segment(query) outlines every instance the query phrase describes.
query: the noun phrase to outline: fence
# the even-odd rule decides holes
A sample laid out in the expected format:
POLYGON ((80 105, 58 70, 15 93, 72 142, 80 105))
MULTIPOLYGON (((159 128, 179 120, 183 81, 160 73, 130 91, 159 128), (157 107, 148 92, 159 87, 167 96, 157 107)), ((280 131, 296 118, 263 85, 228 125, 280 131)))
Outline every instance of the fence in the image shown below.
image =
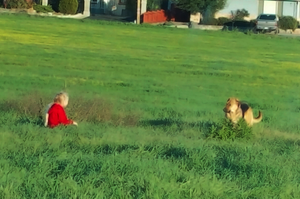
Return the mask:
POLYGON ((169 18, 171 21, 175 21, 175 18, 173 17, 169 17, 169 13, 167 11, 163 10, 159 10, 155 11, 149 11, 145 13, 142 15, 143 23, 157 23, 164 22, 168 21, 169 18))

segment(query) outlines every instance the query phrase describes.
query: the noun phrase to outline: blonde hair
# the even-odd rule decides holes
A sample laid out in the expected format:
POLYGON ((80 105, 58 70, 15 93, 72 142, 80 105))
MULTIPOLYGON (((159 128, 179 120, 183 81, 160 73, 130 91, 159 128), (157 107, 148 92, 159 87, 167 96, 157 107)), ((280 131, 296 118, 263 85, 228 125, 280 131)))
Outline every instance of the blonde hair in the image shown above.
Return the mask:
POLYGON ((54 100, 54 103, 60 103, 61 104, 69 100, 69 97, 67 93, 65 92, 61 92, 57 94, 56 93, 56 97, 55 95, 53 102, 54 100))

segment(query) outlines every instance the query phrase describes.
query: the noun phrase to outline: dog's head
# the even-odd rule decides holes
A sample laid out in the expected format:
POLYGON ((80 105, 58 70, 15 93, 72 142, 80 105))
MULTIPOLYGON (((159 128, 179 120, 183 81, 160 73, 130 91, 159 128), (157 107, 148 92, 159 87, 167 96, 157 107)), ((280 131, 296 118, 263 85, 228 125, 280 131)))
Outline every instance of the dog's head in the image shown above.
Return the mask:
POLYGON ((228 99, 224 108, 223 107, 223 111, 224 111, 226 115, 229 114, 234 113, 240 108, 241 104, 240 100, 234 97, 232 97, 228 99))

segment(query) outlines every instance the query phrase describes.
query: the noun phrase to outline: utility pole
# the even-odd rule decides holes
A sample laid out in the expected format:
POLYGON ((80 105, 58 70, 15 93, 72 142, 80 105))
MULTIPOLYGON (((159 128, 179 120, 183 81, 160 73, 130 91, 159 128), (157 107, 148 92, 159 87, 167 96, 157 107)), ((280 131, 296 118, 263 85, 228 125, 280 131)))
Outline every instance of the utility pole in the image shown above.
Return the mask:
POLYGON ((140 18, 141 8, 140 10, 141 6, 141 0, 137 0, 137 18, 136 23, 139 24, 140 24, 140 18))

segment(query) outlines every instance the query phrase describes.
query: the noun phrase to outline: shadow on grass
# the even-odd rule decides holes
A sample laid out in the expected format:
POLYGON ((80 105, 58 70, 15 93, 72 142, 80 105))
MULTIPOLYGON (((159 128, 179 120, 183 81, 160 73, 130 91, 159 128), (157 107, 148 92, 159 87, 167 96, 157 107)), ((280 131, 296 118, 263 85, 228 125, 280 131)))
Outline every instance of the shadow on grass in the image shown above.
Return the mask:
POLYGON ((164 151, 163 152, 161 155, 163 157, 170 158, 181 159, 188 155, 188 154, 185 148, 181 147, 173 147, 175 146, 168 148, 164 151))
POLYGON ((157 127, 164 126, 172 126, 170 125, 181 123, 180 121, 169 119, 165 118, 165 119, 152 120, 148 120, 142 121, 140 123, 141 126, 153 126, 157 127))
POLYGON ((99 146, 92 151, 93 154, 98 155, 100 154, 105 155, 111 155, 117 153, 121 153, 131 151, 141 150, 147 152, 158 155, 157 156, 157 157, 168 158, 166 159, 172 158, 177 159, 181 159, 187 156, 188 156, 188 154, 187 150, 183 147, 164 145, 158 147, 154 145, 149 145, 143 146, 142 150, 138 145, 132 144, 113 145, 109 144, 106 144, 104 145, 99 146))
POLYGON ((116 153, 122 153, 123 151, 136 150, 140 148, 136 145, 125 144, 121 145, 113 145, 105 144, 100 146, 95 149, 94 149, 93 153, 95 154, 99 154, 110 155, 116 153))
MULTIPOLYGON (((230 175, 230 176, 234 176, 236 178, 242 175, 246 175, 248 179, 255 171, 254 166, 248 163, 249 164, 244 164, 237 161, 233 161, 229 158, 226 156, 224 156, 216 159, 216 165, 218 165, 215 169, 215 174, 221 179, 230 175)), ((238 159, 238 157, 235 157, 235 159, 238 159)), ((230 156, 231 158, 234 156, 230 156)), ((256 172, 258 172, 257 169, 256 172)))
POLYGON ((149 120, 140 121, 139 126, 146 127, 162 128, 163 129, 168 128, 172 126, 176 127, 177 130, 182 130, 191 128, 196 129, 202 132, 206 137, 208 133, 209 135, 210 130, 212 127, 217 125, 218 124, 212 121, 206 121, 192 122, 188 122, 177 119, 163 118, 165 119, 149 120))
POLYGON ((33 119, 29 117, 23 116, 25 117, 19 117, 21 118, 17 119, 15 123, 18 124, 32 124, 40 127, 44 127, 44 119, 41 117, 35 118, 33 119))

